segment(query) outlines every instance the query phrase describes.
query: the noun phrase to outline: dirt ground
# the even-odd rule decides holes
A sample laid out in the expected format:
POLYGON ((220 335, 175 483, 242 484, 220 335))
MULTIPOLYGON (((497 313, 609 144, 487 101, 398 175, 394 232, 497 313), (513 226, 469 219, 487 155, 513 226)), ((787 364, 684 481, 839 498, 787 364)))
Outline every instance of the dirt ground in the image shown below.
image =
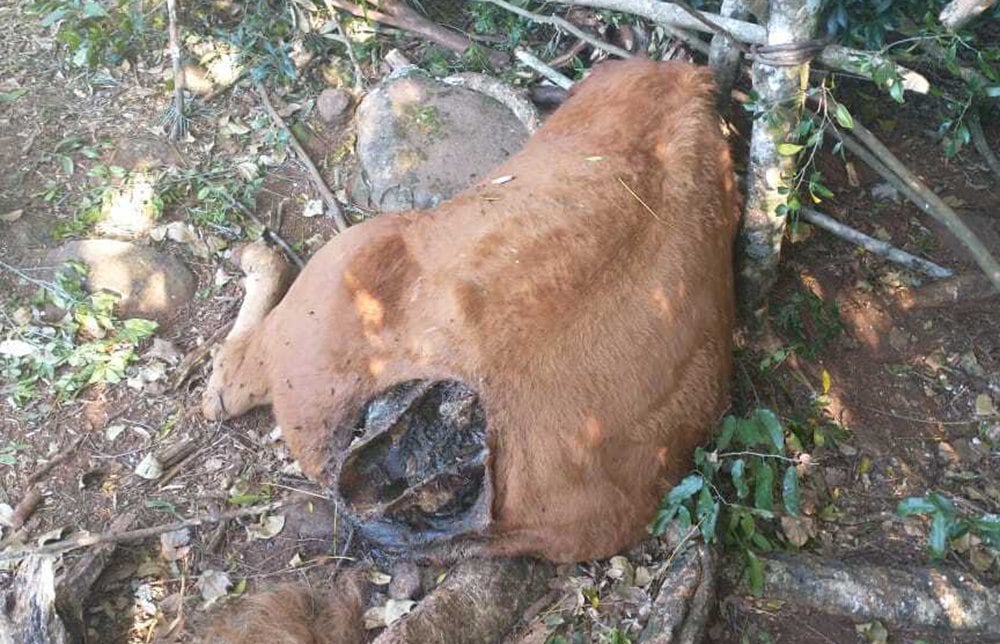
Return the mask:
MULTIPOLYGON (((806 511, 816 516, 820 530, 804 549, 841 560, 907 567, 928 564, 925 520, 899 518, 893 511, 900 498, 943 490, 978 512, 1000 512, 1000 417, 982 406, 984 398, 1000 408, 1000 331, 996 298, 907 311, 903 303, 920 278, 816 230, 803 229, 787 247, 770 311, 804 310, 807 293, 838 306, 841 333, 805 325, 801 340, 816 351, 762 371, 761 361, 796 340, 773 314, 741 343, 735 386, 737 410, 767 404, 786 419, 816 418, 812 402, 826 371, 831 383, 825 421, 845 429, 844 439, 812 455, 819 465, 806 488, 806 511)), ((21 443, 15 465, 0 465, 0 503, 17 506, 29 475, 55 456, 71 449, 67 460, 43 478, 44 501, 23 528, 30 542, 49 532, 99 531, 127 511, 135 512, 134 527, 152 525, 231 508, 234 498, 245 504, 320 492, 300 475, 278 438, 267 410, 219 424, 206 423, 197 409, 205 371, 200 370, 178 391, 98 385, 59 405, 46 395, 16 408, 7 397, 0 403, 0 444, 21 443), (144 456, 182 449, 188 455, 156 481, 134 474, 144 456)), ((169 98, 162 81, 166 61, 139 65, 100 85, 90 75, 68 72, 51 37, 16 2, 0 8, 0 23, 11 26, 0 43, 0 91, 27 90, 21 98, 0 105, 0 213, 24 210, 16 221, 0 223, 0 260, 30 277, 44 264, 55 224, 72 217, 79 196, 94 184, 86 171, 99 161, 129 167, 142 162, 195 169, 239 151, 219 133, 222 115, 248 123, 263 110, 253 93, 238 87, 198 109, 188 142, 169 143, 153 129, 169 98), (76 155, 71 175, 53 152, 71 136, 97 149, 97 159, 76 155), (42 197, 51 181, 62 187, 64 198, 47 201, 42 197)), ((206 614, 197 583, 226 572, 238 593, 293 579, 328 584, 342 555, 382 566, 376 555, 338 532, 335 514, 320 500, 285 513, 283 530, 271 537, 251 517, 194 532, 181 555, 164 556, 160 540, 123 544, 95 589, 84 616, 95 642, 173 641, 206 614)), ((1000 188, 973 150, 947 161, 934 135, 939 107, 932 98, 912 97, 901 107, 866 84, 847 85, 848 103, 900 157, 964 216, 995 254, 1000 254, 1000 188)), ((858 184, 854 186, 841 160, 825 156, 820 165, 837 199, 822 205, 835 218, 964 274, 977 270, 954 240, 911 204, 872 197, 871 188, 882 180, 855 162, 858 184)), ((735 596, 723 600, 709 637, 716 642, 866 642, 852 622, 735 596)), ((241 294, 235 269, 217 255, 199 259, 184 245, 165 240, 153 246, 182 258, 198 277, 199 295, 155 333, 185 355, 203 343, 235 315, 241 294), (231 279, 217 286, 219 271, 231 279)), ((281 234, 307 254, 334 233, 327 220, 300 216, 304 199, 314 198, 307 175, 294 160, 270 167, 257 211, 265 217, 287 199, 281 234)), ((1000 563, 953 551, 945 562, 992 586, 1000 579, 1000 563)), ((9 314, 35 290, 11 270, 0 270, 0 307, 9 314)), ((342 144, 345 133, 316 128, 310 151, 325 159, 342 144)), ((893 633, 893 641, 960 641, 947 633, 893 633)), ((336 192, 347 173, 321 163, 336 192)), ((1000 149, 1000 123, 983 123, 994 149, 1000 149)), ((749 125, 738 121, 734 149, 746 147, 749 125)), ((163 212, 168 221, 185 219, 185 200, 163 212)), ((563 568, 564 576, 596 574, 597 565, 563 568)), ((11 577, 0 571, 0 586, 11 577)))

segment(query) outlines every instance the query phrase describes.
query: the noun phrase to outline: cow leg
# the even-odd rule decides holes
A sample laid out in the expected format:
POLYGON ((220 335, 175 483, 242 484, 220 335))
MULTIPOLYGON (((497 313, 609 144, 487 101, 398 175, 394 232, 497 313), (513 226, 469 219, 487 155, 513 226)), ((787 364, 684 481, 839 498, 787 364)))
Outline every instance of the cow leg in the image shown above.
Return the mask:
POLYGON ((213 355, 213 368, 203 396, 202 409, 207 419, 218 420, 238 416, 255 407, 268 402, 265 361, 260 352, 259 340, 253 332, 279 301, 290 283, 291 269, 277 250, 258 242, 244 248, 240 256, 240 266, 244 273, 245 296, 236 319, 222 347, 213 355))

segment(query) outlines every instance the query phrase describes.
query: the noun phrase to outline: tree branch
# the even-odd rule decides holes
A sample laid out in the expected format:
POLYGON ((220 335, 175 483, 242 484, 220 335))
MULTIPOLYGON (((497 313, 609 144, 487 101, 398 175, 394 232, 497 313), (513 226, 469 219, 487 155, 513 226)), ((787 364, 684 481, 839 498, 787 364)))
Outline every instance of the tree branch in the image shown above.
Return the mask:
POLYGON ((316 188, 327 207, 328 213, 334 219, 335 227, 339 233, 347 229, 349 225, 338 202, 306 151, 282 118, 275 109, 262 83, 256 81, 255 86, 265 108, 274 124, 285 132, 301 163, 305 166, 311 177, 316 188))
POLYGON ((855 229, 845 225, 822 213, 808 208, 803 208, 800 212, 801 218, 847 241, 866 249, 872 253, 910 269, 920 271, 935 279, 947 278, 953 276, 954 272, 930 261, 916 256, 896 248, 887 242, 871 237, 855 229))

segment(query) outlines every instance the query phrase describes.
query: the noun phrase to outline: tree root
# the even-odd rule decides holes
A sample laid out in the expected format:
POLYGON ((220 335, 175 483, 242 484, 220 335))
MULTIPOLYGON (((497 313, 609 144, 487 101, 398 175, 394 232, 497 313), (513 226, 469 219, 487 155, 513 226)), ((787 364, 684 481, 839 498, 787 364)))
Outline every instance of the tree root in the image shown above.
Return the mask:
MULTIPOLYGON (((766 597, 861 621, 879 620, 900 628, 929 628, 970 633, 991 640, 1000 636, 1000 593, 995 589, 985 587, 965 574, 945 569, 923 568, 910 572, 866 564, 849 564, 798 553, 793 556, 785 554, 760 555, 764 571, 764 593, 766 597)), ((725 578, 742 592, 748 590, 737 581, 742 575, 742 560, 728 563, 723 569, 725 578)))

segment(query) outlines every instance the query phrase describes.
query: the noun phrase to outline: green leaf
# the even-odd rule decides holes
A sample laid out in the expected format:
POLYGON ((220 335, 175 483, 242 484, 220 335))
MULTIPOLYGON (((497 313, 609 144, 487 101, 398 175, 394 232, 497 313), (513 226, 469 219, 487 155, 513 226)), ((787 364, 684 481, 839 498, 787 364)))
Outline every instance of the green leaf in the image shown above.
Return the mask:
POLYGON ((648 528, 649 533, 654 536, 659 536, 663 534, 669 524, 675 517, 680 506, 674 505, 659 511, 654 519, 653 523, 648 528))
POLYGON ((842 104, 838 103, 835 112, 835 118, 840 126, 846 129, 852 129, 854 125, 853 119, 848 109, 842 104))
POLYGON ((670 490, 663 501, 667 505, 676 505, 698 493, 704 487, 704 478, 699 474, 693 474, 688 476, 670 490))
POLYGON ((770 440, 772 445, 779 451, 783 451, 784 447, 784 433, 780 422, 776 415, 771 410, 765 409, 757 409, 754 415, 756 420, 766 431, 766 433, 770 440))
POLYGON ((747 497, 749 493, 749 488, 745 478, 745 461, 742 459, 738 459, 731 464, 730 473, 739 499, 743 499, 747 497))
POLYGON ((717 449, 721 451, 726 449, 730 444, 737 428, 737 418, 730 415, 724 418, 720 435, 717 444, 717 449))
POLYGON ((710 543, 715 540, 716 526, 719 515, 720 507, 720 503, 714 500, 707 487, 703 487, 699 495, 696 509, 696 513, 700 526, 700 530, 706 542, 710 543))
POLYGON ((750 549, 745 550, 746 558, 746 571, 749 588, 752 594, 759 596, 763 593, 764 587, 764 583, 763 566, 759 559, 750 549))
POLYGON ((9 92, 0 92, 0 103, 10 103, 27 94, 27 90, 22 88, 23 89, 16 89, 9 92))
POLYGON ((984 92, 987 97, 994 98, 1000 97, 1000 86, 992 86, 984 88, 984 92))
POLYGON ((102 5, 93 0, 89 0, 84 4, 82 13, 84 18, 108 17, 109 15, 102 5))
POLYGON ((932 513, 937 511, 937 507, 925 497, 910 497, 900 502, 897 506, 896 511, 900 516, 923 515, 932 513))
POLYGON ((45 16, 40 23, 42 27, 49 27, 62 19, 66 15, 68 11, 64 6, 60 8, 56 9, 45 16))
POLYGON ((931 553, 934 558, 941 558, 945 553, 947 544, 948 526, 949 522, 947 517, 941 512, 934 512, 932 519, 932 524, 928 542, 931 553))
POLYGON ((794 156, 805 147, 802 145, 791 143, 782 143, 777 145, 777 151, 779 155, 786 156, 794 156))
POLYGON ((782 495, 784 507, 787 513, 793 516, 799 515, 801 503, 800 490, 797 473, 797 469, 794 465, 790 465, 785 472, 782 485, 782 495))
POLYGON ((754 498, 754 504, 757 509, 764 510, 769 512, 773 512, 773 490, 774 472, 771 464, 760 459, 754 459, 754 466, 755 483, 754 498))

